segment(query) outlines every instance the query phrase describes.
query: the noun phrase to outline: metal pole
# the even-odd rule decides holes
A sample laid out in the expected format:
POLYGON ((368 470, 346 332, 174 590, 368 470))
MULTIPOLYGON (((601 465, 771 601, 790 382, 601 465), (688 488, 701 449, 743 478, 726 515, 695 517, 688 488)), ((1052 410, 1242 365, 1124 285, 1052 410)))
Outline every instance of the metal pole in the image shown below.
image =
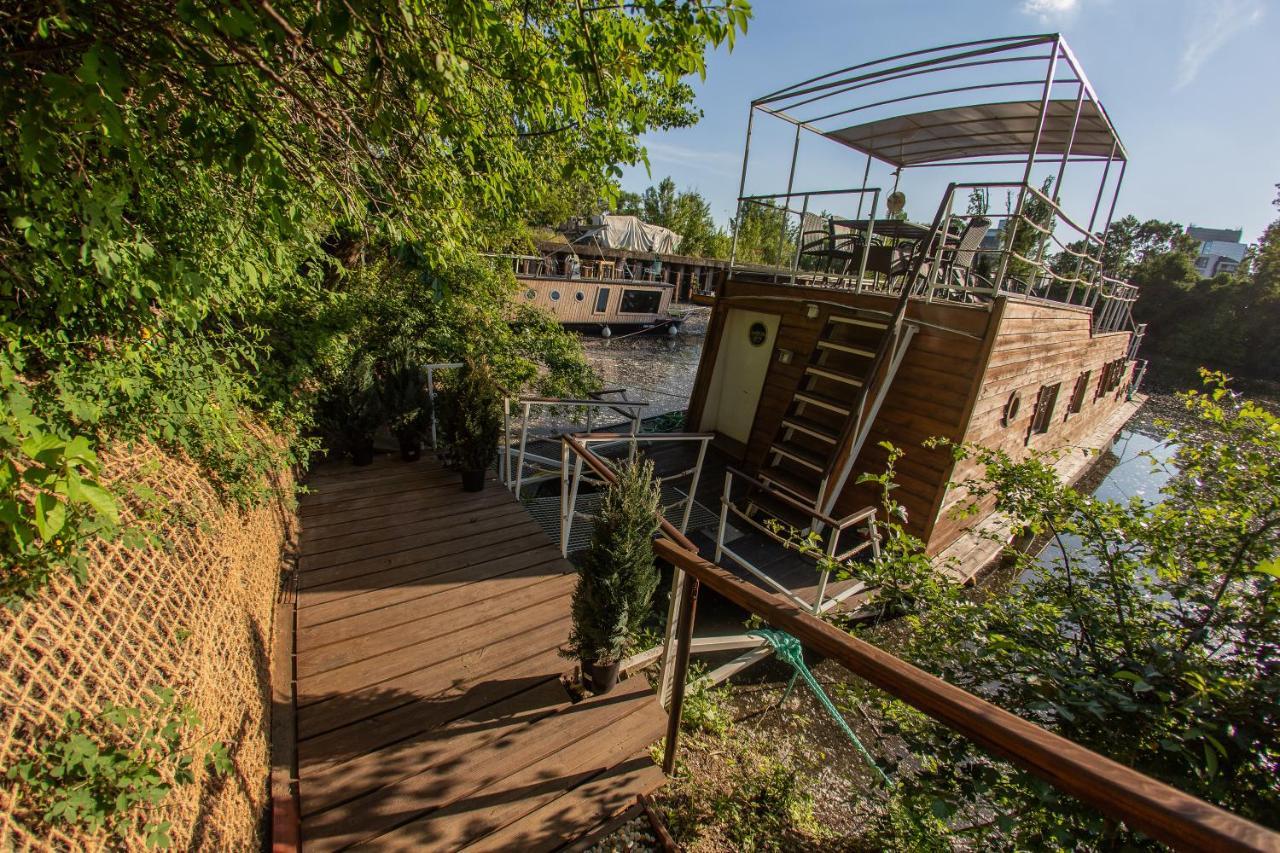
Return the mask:
MULTIPOLYGON (((789 174, 786 189, 786 194, 783 206, 785 211, 790 209, 791 197, 798 157, 798 152, 801 136, 802 126, 797 123, 789 174)), ((781 237, 783 244, 785 244, 787 228, 787 215, 784 211, 782 219, 781 237)), ((798 235, 803 235, 803 216, 802 214, 798 235)))
POLYGON ((868 152, 861 189, 859 196, 858 208, 856 218, 860 219, 862 215, 862 208, 866 192, 867 183, 869 179, 869 174, 872 158, 868 152))
POLYGON ((872 205, 864 238, 864 247, 860 263, 856 291, 860 293, 863 279, 865 275, 878 205, 879 189, 874 192, 872 205))
POLYGON ((735 217, 730 262, 730 271, 734 267, 736 260, 736 252, 743 209, 742 198, 744 192, 749 158, 750 146, 755 107, 751 104, 749 111, 742 166, 740 176, 737 210, 735 217))
POLYGON ((715 553, 713 561, 718 563, 723 554, 723 545, 729 507, 732 481, 732 474, 726 470, 722 495, 720 517, 717 532, 715 553))
POLYGON ((810 195, 805 193, 800 219, 800 227, 792 265, 792 270, 790 284, 794 285, 796 280, 796 276, 804 238, 804 222, 807 215, 810 195))
POLYGON ((682 534, 687 533, 687 529, 693 504, 696 499, 697 489, 706 452, 708 440, 701 440, 698 454, 690 484, 688 497, 679 530, 682 534))
POLYGON ((1105 225, 1103 230, 1102 241, 1100 248, 1100 268, 1102 265, 1102 260, 1105 256, 1105 251, 1109 238, 1109 230, 1112 223, 1118 200, 1118 195, 1123 182, 1127 166, 1127 160, 1122 161, 1120 171, 1105 225))
POLYGON ((561 445, 560 507, 561 519, 561 546, 562 556, 567 558, 569 537, 568 497, 569 491, 569 468, 568 463, 570 452, 568 443, 562 440, 561 445))
POLYGON ((673 692, 668 710, 667 731, 663 762, 663 772, 669 776, 674 772, 682 712, 686 691, 686 682, 688 674, 693 627, 700 582, 690 574, 685 573, 682 585, 682 598, 676 637, 673 665, 673 692))
POLYGON ((1008 221, 1007 247, 1003 255, 996 277, 996 291, 1000 290, 1013 248, 1017 230, 1017 225, 1025 203, 1025 199, 1044 127, 1060 50, 1060 37, 1055 36, 1053 40, 1053 50, 1049 60, 1049 65, 1043 88, 1041 106, 1032 146, 1027 159, 1016 205, 1013 214, 1008 221))
POLYGON ((564 534, 566 553, 571 535, 572 526, 576 512, 576 501, 582 472, 583 460, 580 454, 575 453, 568 503, 568 515, 564 534))
POLYGON ((531 403, 525 402, 522 408, 522 415, 521 434, 515 479, 514 493, 518 501, 521 492, 523 469, 525 459, 528 423, 529 416, 531 407, 531 403))

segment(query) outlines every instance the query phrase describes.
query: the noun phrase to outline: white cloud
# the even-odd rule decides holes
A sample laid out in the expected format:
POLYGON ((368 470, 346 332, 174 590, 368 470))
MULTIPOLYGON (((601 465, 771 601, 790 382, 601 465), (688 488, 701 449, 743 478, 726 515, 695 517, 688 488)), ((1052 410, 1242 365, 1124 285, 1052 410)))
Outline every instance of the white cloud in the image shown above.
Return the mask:
POLYGON ((698 168, 712 173, 732 175, 739 161, 738 155, 725 151, 701 150, 675 144, 645 139, 643 143, 652 162, 698 168))
POLYGON ((1052 19, 1066 17, 1075 11, 1079 6, 1079 0, 1024 0, 1021 8, 1024 13, 1036 16, 1045 21, 1052 19))
POLYGON ((1197 3, 1189 35, 1180 59, 1177 79, 1174 86, 1175 90, 1181 89, 1194 81, 1206 61, 1226 44, 1235 35, 1259 22, 1264 14, 1263 0, 1218 0, 1212 3, 1197 3))

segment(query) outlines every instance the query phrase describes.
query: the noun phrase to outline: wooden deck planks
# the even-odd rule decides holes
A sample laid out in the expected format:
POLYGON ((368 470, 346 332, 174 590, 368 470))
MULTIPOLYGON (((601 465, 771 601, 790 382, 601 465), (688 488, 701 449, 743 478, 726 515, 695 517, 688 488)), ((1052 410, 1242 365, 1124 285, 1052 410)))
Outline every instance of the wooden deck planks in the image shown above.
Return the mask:
POLYGON ((559 679, 572 666, 558 654, 568 634, 574 570, 513 498, 493 483, 476 495, 461 492, 456 475, 425 459, 412 464, 381 458, 367 468, 333 465, 316 472, 303 499, 295 641, 297 759, 304 849, 460 849, 558 848, 596 828, 664 781, 647 752, 665 728, 665 716, 644 679, 627 680, 612 694, 572 704, 559 679))

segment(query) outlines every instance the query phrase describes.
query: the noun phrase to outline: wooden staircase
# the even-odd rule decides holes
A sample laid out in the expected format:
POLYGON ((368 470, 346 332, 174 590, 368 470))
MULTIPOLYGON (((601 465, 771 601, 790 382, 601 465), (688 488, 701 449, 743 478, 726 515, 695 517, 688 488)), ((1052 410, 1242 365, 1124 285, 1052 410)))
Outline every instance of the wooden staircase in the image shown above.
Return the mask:
MULTIPOLYGON (((861 420, 880 365, 877 354, 895 332, 892 319, 883 314, 846 312, 829 314, 786 413, 771 444, 767 459, 758 474, 760 479, 792 495, 806 505, 820 511, 829 494, 823 494, 842 449, 846 448, 850 425, 861 420)), ((778 513, 766 496, 752 504, 770 516, 778 513)))

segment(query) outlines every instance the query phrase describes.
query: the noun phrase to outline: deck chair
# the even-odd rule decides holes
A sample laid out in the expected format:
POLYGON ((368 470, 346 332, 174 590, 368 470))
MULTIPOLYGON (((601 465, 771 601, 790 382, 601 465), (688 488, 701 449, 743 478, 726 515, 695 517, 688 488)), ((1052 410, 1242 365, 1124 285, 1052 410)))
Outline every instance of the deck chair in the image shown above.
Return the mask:
POLYGON ((943 250, 943 261, 947 269, 947 277, 961 287, 967 287, 973 274, 973 268, 980 247, 991 225, 991 221, 981 216, 970 220, 960 235, 955 246, 943 250))

